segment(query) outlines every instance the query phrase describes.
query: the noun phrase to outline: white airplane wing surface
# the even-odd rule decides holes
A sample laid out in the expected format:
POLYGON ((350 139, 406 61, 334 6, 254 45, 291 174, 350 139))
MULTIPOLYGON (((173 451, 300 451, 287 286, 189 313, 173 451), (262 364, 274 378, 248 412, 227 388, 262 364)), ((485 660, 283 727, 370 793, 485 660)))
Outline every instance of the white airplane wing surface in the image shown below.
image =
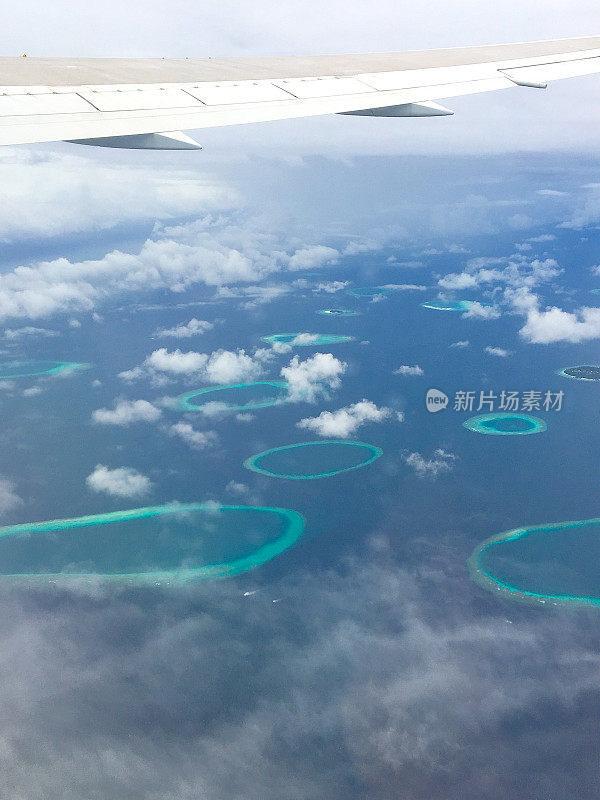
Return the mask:
POLYGON ((445 115, 453 112, 434 102, 458 96, 514 87, 544 88, 549 81, 600 72, 600 36, 540 42, 453 49, 358 55, 257 58, 131 59, 111 58, 0 58, 0 146, 65 140, 105 146, 162 149, 194 149, 200 146, 180 131, 335 113, 359 115, 404 117, 445 115))

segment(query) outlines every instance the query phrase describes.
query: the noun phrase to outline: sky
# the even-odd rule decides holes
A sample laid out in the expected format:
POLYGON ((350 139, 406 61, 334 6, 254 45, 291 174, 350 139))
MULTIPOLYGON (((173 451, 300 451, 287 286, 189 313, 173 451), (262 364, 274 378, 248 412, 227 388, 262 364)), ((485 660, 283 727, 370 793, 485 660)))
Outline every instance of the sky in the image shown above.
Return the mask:
MULTIPOLYGON (((3 360, 56 359, 90 365, 65 377, 1 381, 0 526, 172 502, 255 503, 299 510, 307 529, 297 546, 261 568, 235 578, 184 587, 114 587, 100 580, 63 586, 0 584, 0 794, 15 800, 41 796, 50 800, 316 800, 549 799, 596 798, 599 639, 596 608, 537 608, 496 597, 470 580, 465 559, 488 536, 523 525, 597 516, 597 387, 556 376, 563 365, 597 362, 600 337, 598 231, 600 216, 597 77, 560 82, 545 92, 523 89, 452 101, 456 116, 437 120, 371 120, 336 116, 202 132, 201 153, 108 152, 63 144, 0 149, 0 346, 3 360), (548 413, 548 432, 530 437, 485 437, 464 430, 458 413, 427 414, 423 395, 429 389, 565 389, 565 411, 548 413), (358 472, 319 481, 277 481, 244 470, 245 458, 279 444, 330 437, 360 439, 383 448, 383 457, 358 472), (289 381, 293 402, 255 414, 227 415, 215 404, 203 414, 179 412, 173 399, 194 388, 263 379, 289 381), (353 341, 325 348, 269 348, 262 336, 316 330, 352 335, 353 341), (419 307, 432 299, 475 301, 465 313, 444 314, 419 307), (351 307, 362 313, 342 321, 315 315, 326 307, 351 307), (347 293, 356 286, 387 286, 373 302, 347 293)), ((91 8, 62 2, 5 4, 0 41, 3 55, 266 55, 440 47, 596 34, 600 16, 591 3, 487 2, 415 3, 129 3, 111 2, 91 8)))

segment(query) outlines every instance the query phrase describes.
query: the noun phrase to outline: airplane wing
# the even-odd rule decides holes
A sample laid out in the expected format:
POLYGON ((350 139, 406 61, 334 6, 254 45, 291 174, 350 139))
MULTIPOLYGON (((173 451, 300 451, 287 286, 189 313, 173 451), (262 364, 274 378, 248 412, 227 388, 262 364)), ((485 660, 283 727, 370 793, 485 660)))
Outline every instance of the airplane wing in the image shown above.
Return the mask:
POLYGON ((600 36, 540 42, 438 50, 358 55, 257 58, 144 59, 98 58, 0 58, 0 145, 62 141, 117 147, 161 149, 198 149, 199 145, 180 131, 335 113, 355 115, 404 117, 445 115, 453 113, 434 101, 512 87, 545 88, 549 81, 600 72, 600 36))

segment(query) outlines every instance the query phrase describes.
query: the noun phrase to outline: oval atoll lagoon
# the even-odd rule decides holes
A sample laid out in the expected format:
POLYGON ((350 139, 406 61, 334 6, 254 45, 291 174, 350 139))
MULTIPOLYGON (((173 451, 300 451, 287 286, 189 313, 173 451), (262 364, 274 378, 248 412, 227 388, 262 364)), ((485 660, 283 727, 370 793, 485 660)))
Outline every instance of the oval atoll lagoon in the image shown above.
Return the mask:
POLYGON ((89 368, 89 364, 73 362, 50 361, 44 360, 25 360, 21 361, 16 361, 0 362, 0 380, 4 380, 28 377, 40 377, 72 372, 79 370, 89 368))
POLYGON ((327 316, 348 317, 357 316, 361 313, 355 310, 335 308, 329 309, 322 309, 317 311, 316 313, 323 316, 327 316))
POLYGON ((558 371, 558 375, 574 379, 585 381, 596 381, 600 380, 600 366, 590 365, 582 365, 580 366, 568 367, 558 371))
MULTIPOLYGON (((420 306, 427 309, 442 311, 468 311, 473 305, 474 301, 466 300, 461 300, 453 302, 450 302, 434 300, 420 303, 420 306)), ((481 303, 481 305, 490 305, 485 303, 481 303)))
POLYGON ((382 286, 376 286, 370 287, 355 287, 348 290, 348 294, 358 298, 367 299, 372 299, 376 297, 386 297, 391 295, 391 291, 388 287, 382 286))
POLYGON ((288 445, 271 449, 248 458, 244 463, 244 467, 255 472, 269 476, 294 480, 307 480, 328 477, 360 468, 370 464, 381 456, 383 452, 380 448, 367 443, 341 440, 317 441, 288 445))
POLYGON ((323 346, 352 341, 353 337, 348 335, 326 334, 302 333, 291 333, 289 334, 278 334, 262 337, 262 341, 271 344, 281 343, 289 345, 293 347, 308 346, 323 346))
POLYGON ((525 435, 544 432, 547 428, 546 421, 536 417, 518 413, 499 412, 479 415, 471 418, 463 422, 463 426, 469 430, 479 433, 491 435, 525 435))
POLYGON ((206 410, 210 407, 215 408, 214 404, 218 404, 223 412, 240 412, 256 410, 273 406, 285 402, 288 397, 288 387, 285 381, 259 381, 255 382, 208 387, 187 392, 176 399, 177 408, 188 411, 199 411, 206 410))
POLYGON ((278 508, 239 506, 221 506, 214 504, 171 504, 75 518, 0 527, 0 578, 32 578, 49 580, 99 577, 136 583, 179 583, 239 574, 265 563, 292 546, 304 531, 304 518, 296 512, 278 508))
POLYGON ((517 529, 505 532, 486 540, 475 549, 468 562, 472 578, 482 587, 511 599, 533 602, 537 604, 600 605, 600 517, 584 520, 549 524, 517 529))

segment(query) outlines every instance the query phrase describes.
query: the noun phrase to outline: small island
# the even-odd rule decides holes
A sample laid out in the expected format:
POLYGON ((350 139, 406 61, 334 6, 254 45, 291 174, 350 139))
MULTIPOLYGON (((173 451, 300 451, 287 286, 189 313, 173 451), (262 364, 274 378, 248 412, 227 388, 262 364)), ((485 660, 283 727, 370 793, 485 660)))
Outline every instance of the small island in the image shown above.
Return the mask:
POLYGON ((352 341, 353 337, 348 335, 303 333, 297 333, 275 334, 262 337, 262 341, 272 345, 275 344, 284 344, 293 347, 318 346, 325 346, 352 341))
POLYGON ((214 386, 196 389, 179 396, 175 401, 175 406, 181 410, 190 411, 202 411, 209 404, 219 404, 223 412, 246 412, 274 406, 284 402, 288 399, 288 384, 284 381, 257 381, 253 382, 214 386))
POLYGON ((504 436, 509 435, 526 435, 544 432, 547 428, 546 422, 538 417, 517 413, 498 412, 480 415, 470 418, 463 423, 463 427, 471 431, 483 434, 504 436))
POLYGON ((273 448, 248 458, 244 463, 244 467, 250 470, 267 476, 292 480, 309 480, 330 477, 367 466, 384 454, 380 448, 367 443, 343 440, 301 442, 300 443, 273 448))
POLYGON ((545 524, 506 531, 484 541, 474 550, 468 562, 471 577, 478 585, 500 597, 544 606, 577 605, 600 607, 600 574, 598 567, 600 556, 600 517, 582 520, 545 524))
POLYGON ((592 365, 583 365, 579 366, 570 367, 559 370, 557 374, 566 377, 583 381, 596 381, 600 380, 600 366, 592 365))
POLYGON ((355 310, 335 308, 330 309, 326 309, 318 310, 316 313, 323 316, 329 316, 348 317, 357 316, 361 313, 355 310))
POLYGON ((213 504, 175 504, 132 509, 80 517, 0 527, 0 579, 15 581, 32 580, 55 583, 61 581, 102 579, 130 584, 179 584, 240 574, 265 563, 291 547, 304 532, 304 518, 297 512, 286 509, 256 506, 229 506, 213 504))

